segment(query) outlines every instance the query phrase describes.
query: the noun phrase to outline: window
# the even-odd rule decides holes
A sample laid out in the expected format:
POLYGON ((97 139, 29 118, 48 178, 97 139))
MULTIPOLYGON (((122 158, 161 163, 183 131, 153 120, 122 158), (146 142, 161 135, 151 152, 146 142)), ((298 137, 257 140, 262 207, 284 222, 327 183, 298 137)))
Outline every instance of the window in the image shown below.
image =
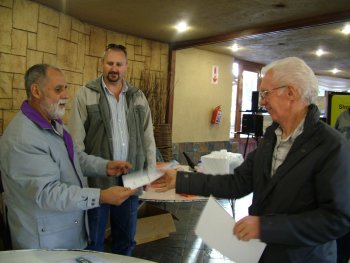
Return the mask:
POLYGON ((233 63, 233 67, 232 74, 233 72, 234 80, 232 86, 232 94, 231 117, 230 134, 230 138, 238 137, 237 132, 241 131, 241 124, 242 114, 246 111, 252 111, 252 92, 258 90, 259 80, 259 74, 261 69, 263 65, 245 61, 241 61, 235 58, 235 63, 233 63))
POLYGON ((258 73, 244 70, 246 71, 243 71, 243 81, 242 100, 242 105, 241 110, 244 111, 250 111, 252 108, 252 93, 253 91, 257 91, 258 79, 258 73))
POLYGON ((230 138, 234 138, 235 128, 235 122, 236 116, 235 111, 236 113, 237 92, 237 88, 239 72, 239 64, 236 62, 234 62, 232 68, 233 79, 232 88, 231 110, 230 129, 230 138))

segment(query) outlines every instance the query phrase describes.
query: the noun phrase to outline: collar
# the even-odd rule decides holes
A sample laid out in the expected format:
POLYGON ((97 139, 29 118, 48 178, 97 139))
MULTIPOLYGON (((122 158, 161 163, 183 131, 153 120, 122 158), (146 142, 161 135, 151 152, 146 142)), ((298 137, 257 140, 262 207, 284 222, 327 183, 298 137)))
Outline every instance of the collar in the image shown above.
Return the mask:
MULTIPOLYGON (((105 91, 112 95, 114 94, 109 90, 104 81, 103 76, 101 76, 102 84, 103 87, 105 91)), ((123 80, 123 82, 122 93, 126 93, 128 90, 128 86, 126 82, 126 81, 123 80)))
MULTIPOLYGON (((43 129, 53 129, 52 124, 47 121, 40 113, 29 104, 27 100, 23 102, 21 106, 21 110, 25 116, 26 116, 40 127, 43 129)), ((53 121, 57 122, 62 125, 62 120, 59 118, 53 121)))
POLYGON ((75 167, 74 162, 74 146, 73 141, 70 134, 63 128, 62 121, 60 118, 54 120, 50 123, 36 110, 27 102, 29 101, 24 101, 21 106, 21 110, 25 116, 26 116, 40 127, 43 129, 48 130, 52 130, 58 135, 62 137, 66 146, 67 151, 70 159, 74 167, 75 167), (57 125, 57 123, 59 124, 61 125, 57 125))
MULTIPOLYGON (((300 122, 293 132, 287 138, 283 139, 280 140, 282 141, 286 141, 290 140, 293 141, 303 132, 305 120, 305 116, 300 122)), ((275 131, 276 136, 281 137, 282 135, 282 130, 280 126, 278 126, 278 127, 275 131)))

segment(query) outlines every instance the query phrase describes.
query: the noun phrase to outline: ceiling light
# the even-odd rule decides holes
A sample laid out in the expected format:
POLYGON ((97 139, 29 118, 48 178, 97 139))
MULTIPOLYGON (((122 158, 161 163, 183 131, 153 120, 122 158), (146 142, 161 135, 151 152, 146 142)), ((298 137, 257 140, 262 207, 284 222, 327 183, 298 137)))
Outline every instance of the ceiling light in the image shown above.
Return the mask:
POLYGON ((178 32, 183 32, 187 30, 188 30, 188 26, 186 22, 182 21, 180 22, 176 25, 176 28, 178 32))
POLYGON ((343 29, 342 28, 341 32, 346 35, 350 34, 350 25, 348 24, 346 25, 345 25, 343 29))
POLYGON ((335 67, 332 71, 333 74, 337 74, 340 70, 339 70, 336 68, 335 67))
POLYGON ((323 55, 324 55, 324 53, 323 49, 319 48, 321 49, 319 49, 315 52, 318 57, 319 55, 319 57, 323 55))
POLYGON ((234 52, 237 52, 239 49, 239 47, 237 43, 235 43, 231 46, 231 50, 234 52))

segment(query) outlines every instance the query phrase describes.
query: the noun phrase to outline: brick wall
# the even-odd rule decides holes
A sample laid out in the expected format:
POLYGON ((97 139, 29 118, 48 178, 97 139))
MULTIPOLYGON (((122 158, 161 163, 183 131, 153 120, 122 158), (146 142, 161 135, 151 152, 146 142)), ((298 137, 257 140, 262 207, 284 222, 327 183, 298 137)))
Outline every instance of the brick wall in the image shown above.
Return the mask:
MULTIPOLYGON (((99 60, 107 43, 118 43, 126 46, 128 51, 129 66, 127 79, 134 85, 139 86, 142 72, 147 71, 163 78, 166 84, 168 60, 168 44, 148 40, 116 32, 111 31, 88 24, 44 6, 27 0, 0 0, 0 136, 19 108, 26 96, 23 77, 27 68, 38 63, 46 63, 54 65, 62 69, 68 82, 71 99, 79 87, 88 81, 96 78, 99 73, 99 60)), ((66 123, 71 104, 68 104, 64 119, 66 123)))

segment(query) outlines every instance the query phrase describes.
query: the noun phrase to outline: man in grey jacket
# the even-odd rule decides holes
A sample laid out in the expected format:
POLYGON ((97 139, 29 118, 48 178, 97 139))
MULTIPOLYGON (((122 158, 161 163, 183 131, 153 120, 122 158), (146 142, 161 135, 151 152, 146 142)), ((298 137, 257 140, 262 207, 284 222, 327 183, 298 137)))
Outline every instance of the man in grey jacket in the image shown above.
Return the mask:
POLYGON ((160 191, 175 187, 178 193, 198 194, 207 196, 211 194, 217 197, 228 198, 240 198, 253 192, 252 204, 249 209, 249 215, 238 221, 233 228, 233 234, 241 240, 259 239, 267 244, 259 262, 300 262, 316 263, 323 262, 336 263, 337 252, 335 240, 346 233, 350 226, 350 158, 349 143, 337 132, 318 118, 320 114, 316 105, 312 104, 313 99, 318 93, 318 84, 314 73, 301 59, 290 57, 273 62, 262 69, 263 78, 260 87, 260 104, 265 107, 271 116, 273 123, 266 131, 263 139, 255 151, 251 152, 242 164, 234 170, 233 174, 218 176, 169 170, 165 175, 152 185, 160 191))
MULTIPOLYGON (((134 170, 138 171, 155 165, 156 152, 151 114, 147 100, 142 92, 125 81, 127 69, 127 52, 125 47, 121 45, 109 44, 106 49, 102 59, 102 76, 80 88, 74 100, 69 124, 72 135, 81 151, 109 159, 128 160, 132 165, 134 170)), ((124 202, 121 206, 105 205, 89 211, 89 222, 92 239, 89 249, 103 251, 106 225, 110 214, 112 245, 111 249, 113 253, 130 255, 135 245, 134 239, 136 228, 138 201, 138 196, 134 195, 124 202)), ((122 185, 122 181, 114 178, 89 178, 90 187, 99 187, 103 189, 115 185, 122 185)))
POLYGON ((63 116, 68 97, 67 85, 63 74, 58 68, 45 64, 37 64, 28 69, 25 75, 25 86, 28 98, 22 105, 20 110, 5 130, 0 143, 0 161, 1 175, 4 188, 4 200, 8 210, 7 216, 10 228, 12 243, 14 249, 44 248, 49 249, 85 249, 88 242, 88 227, 86 223, 86 210, 97 207, 105 203, 119 205, 136 191, 117 186, 102 190, 95 188, 88 188, 85 176, 96 176, 101 177, 116 176, 129 172, 130 164, 123 161, 110 161, 83 153, 76 152, 71 136, 65 128, 60 118, 63 116))

